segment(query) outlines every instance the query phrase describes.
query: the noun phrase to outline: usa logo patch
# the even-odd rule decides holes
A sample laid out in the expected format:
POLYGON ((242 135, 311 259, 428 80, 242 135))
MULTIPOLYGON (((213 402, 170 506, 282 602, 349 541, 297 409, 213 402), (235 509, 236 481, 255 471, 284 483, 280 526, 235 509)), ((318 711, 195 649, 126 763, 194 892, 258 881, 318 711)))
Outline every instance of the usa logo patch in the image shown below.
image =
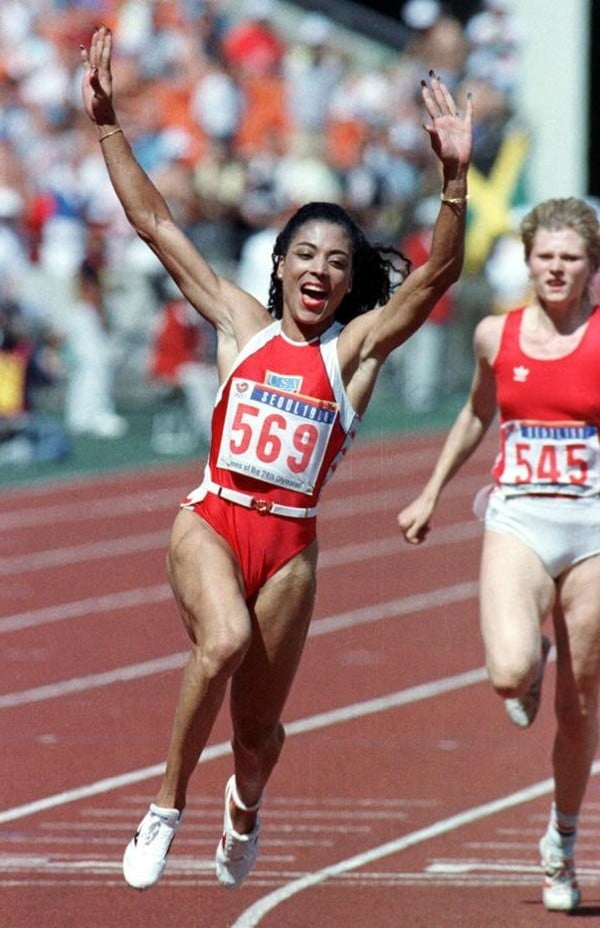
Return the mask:
POLYGON ((265 381, 266 385, 282 390, 289 393, 296 393, 300 392, 302 384, 302 376, 296 375, 283 375, 271 371, 267 371, 265 381))

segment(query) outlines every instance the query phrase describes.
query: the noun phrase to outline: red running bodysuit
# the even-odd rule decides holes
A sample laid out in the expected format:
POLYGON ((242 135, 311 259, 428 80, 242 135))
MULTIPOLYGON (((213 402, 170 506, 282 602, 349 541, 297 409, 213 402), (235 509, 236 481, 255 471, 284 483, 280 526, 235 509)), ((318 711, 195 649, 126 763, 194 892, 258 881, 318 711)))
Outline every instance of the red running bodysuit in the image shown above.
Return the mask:
POLYGON ((202 484, 185 499, 182 505, 196 512, 224 537, 236 555, 244 576, 247 598, 252 597, 277 570, 316 537, 315 507, 322 487, 337 466, 356 433, 359 420, 348 399, 341 378, 337 354, 337 342, 342 326, 335 322, 318 338, 308 342, 292 342, 282 333, 280 320, 257 333, 240 353, 230 374, 219 390, 213 414, 211 447, 202 484), (226 498, 231 493, 240 494, 240 503, 226 498))
POLYGON ((571 353, 559 359, 537 359, 525 354, 520 347, 520 333, 524 309, 513 310, 506 315, 497 357, 493 365, 496 377, 497 398, 500 415, 500 450, 491 473, 506 495, 523 494, 542 494, 558 496, 591 496, 600 492, 600 307, 595 307, 579 344, 571 353))

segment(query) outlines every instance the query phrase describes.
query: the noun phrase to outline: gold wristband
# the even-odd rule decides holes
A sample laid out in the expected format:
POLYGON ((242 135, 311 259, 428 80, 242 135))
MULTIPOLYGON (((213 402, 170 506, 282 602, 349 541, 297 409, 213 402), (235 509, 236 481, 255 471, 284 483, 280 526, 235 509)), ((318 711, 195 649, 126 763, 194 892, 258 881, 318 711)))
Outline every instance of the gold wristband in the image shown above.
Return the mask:
POLYGON ((100 143, 109 137, 118 133, 122 133, 120 132, 124 131, 120 128, 116 128, 97 138, 100 143))
POLYGON ((468 194, 461 197, 449 197, 442 193, 441 192, 440 198, 443 203, 451 204, 453 205, 465 203, 467 202, 469 198, 468 194))

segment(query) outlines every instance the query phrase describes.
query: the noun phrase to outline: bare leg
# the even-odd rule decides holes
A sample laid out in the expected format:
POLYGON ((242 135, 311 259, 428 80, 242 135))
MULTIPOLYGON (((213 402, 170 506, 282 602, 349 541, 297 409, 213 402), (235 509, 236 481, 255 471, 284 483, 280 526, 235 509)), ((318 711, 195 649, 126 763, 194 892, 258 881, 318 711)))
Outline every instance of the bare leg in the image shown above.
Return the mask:
POLYGON ((249 646, 252 632, 250 615, 244 600, 239 570, 230 550, 223 540, 195 514, 182 509, 175 520, 169 552, 169 573, 174 593, 193 646, 184 673, 172 730, 165 775, 156 797, 156 805, 184 809, 187 786, 211 731, 224 698, 228 681, 241 662, 249 646))
POLYGON ((554 611, 554 621, 557 649, 557 676, 556 699, 557 732, 553 752, 556 806, 564 814, 570 816, 577 815, 581 807, 598 741, 598 695, 600 680, 600 557, 596 556, 575 565, 562 579, 559 588, 559 601, 554 611))
MULTIPOLYGON (((238 792, 245 805, 252 806, 258 801, 278 759, 284 742, 284 733, 280 718, 301 657, 313 609, 316 587, 315 576, 318 544, 314 542, 311 546, 288 562, 265 586, 258 595, 254 609, 252 642, 241 664, 233 675, 231 689, 231 708, 235 773, 238 792)), ((234 827, 242 833, 252 829, 257 814, 243 812, 232 805, 231 812, 234 827)))
POLYGON ((484 538, 480 576, 480 594, 481 628, 490 679, 497 693, 504 698, 520 697, 527 691, 537 674, 541 657, 541 624, 553 605, 555 594, 555 584, 536 555, 529 547, 513 536, 486 530, 484 538))

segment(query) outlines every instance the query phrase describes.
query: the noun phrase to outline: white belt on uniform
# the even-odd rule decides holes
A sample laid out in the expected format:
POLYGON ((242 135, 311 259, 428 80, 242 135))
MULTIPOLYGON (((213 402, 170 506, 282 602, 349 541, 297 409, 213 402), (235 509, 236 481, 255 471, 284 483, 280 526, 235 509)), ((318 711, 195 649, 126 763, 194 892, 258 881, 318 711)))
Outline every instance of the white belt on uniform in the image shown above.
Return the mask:
POLYGON ((267 499, 243 493, 222 486, 211 481, 205 481, 204 485, 208 491, 226 500, 247 508, 253 509, 259 512, 295 518, 310 518, 316 515, 316 507, 306 508, 287 506, 273 502, 267 499))

